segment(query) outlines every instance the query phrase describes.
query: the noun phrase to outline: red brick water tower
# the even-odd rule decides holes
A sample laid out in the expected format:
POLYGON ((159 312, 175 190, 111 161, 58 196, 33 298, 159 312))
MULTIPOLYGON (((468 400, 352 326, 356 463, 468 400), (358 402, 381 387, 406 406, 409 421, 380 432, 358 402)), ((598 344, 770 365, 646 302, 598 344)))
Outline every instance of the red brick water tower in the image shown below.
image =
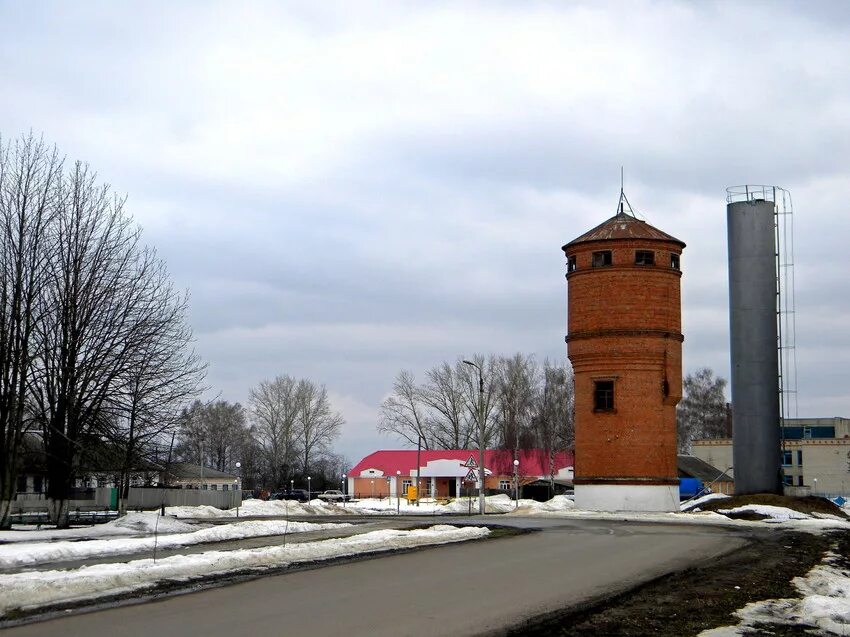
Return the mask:
POLYGON ((622 192, 616 215, 562 247, 567 257, 568 315, 567 352, 575 373, 575 500, 577 507, 588 510, 678 511, 676 406, 682 393, 682 349, 680 283, 680 256, 685 244, 632 215, 622 192))

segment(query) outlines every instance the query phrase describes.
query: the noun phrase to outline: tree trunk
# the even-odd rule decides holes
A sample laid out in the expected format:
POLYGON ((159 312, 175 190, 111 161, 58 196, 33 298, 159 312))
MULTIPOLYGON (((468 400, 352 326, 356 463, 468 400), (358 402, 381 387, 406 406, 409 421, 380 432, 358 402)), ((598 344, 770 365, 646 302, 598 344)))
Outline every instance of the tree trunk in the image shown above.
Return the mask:
POLYGON ((0 530, 7 530, 11 528, 11 511, 13 503, 13 500, 2 498, 0 501, 0 530))
POLYGON ((8 464, 3 463, 2 470, 2 476, 0 476, 0 513, 0 530, 12 528, 10 518, 12 505, 16 498, 16 474, 8 464))
POLYGON ((52 498, 48 498, 47 502, 48 510, 48 519, 51 524, 55 524, 60 529, 68 528, 70 526, 68 517, 69 503, 68 498, 60 500, 52 498))
POLYGON ((48 466, 48 486, 47 490, 49 523, 56 525, 60 528, 68 528, 67 514, 68 508, 68 501, 71 490, 73 477, 72 464, 72 445, 66 436, 54 428, 54 433, 50 437, 47 444, 48 466))

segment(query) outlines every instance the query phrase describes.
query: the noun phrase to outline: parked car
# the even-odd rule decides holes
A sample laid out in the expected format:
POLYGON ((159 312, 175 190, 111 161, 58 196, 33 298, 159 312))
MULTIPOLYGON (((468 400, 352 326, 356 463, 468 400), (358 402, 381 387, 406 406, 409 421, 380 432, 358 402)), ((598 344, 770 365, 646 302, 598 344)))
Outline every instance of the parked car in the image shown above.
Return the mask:
POLYGON ((293 500, 301 502, 309 502, 309 496, 307 491, 303 489, 293 489, 288 492, 281 495, 284 496, 280 499, 293 500))
POLYGON ((346 502, 351 499, 349 495, 343 493, 339 490, 327 490, 317 496, 320 500, 327 502, 346 502))

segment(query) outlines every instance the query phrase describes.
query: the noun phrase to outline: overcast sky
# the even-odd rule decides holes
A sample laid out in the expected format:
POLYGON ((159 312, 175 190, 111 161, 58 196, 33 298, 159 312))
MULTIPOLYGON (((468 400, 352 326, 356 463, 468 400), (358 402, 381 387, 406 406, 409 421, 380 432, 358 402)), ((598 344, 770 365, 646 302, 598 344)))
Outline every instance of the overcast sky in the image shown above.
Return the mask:
POLYGON ((682 259, 686 372, 707 365, 729 378, 725 187, 739 184, 775 184, 791 190, 796 214, 797 353, 800 416, 850 416, 850 332, 847 328, 850 224, 850 5, 844 3, 676 2, 346 2, 0 3, 0 134, 11 138, 33 129, 71 158, 88 161, 117 192, 129 194, 128 208, 165 259, 178 286, 189 289, 198 351, 210 363, 208 385, 225 400, 244 402, 255 383, 285 373, 325 383, 347 422, 337 449, 355 462, 374 449, 399 446, 375 432, 378 408, 400 369, 421 373, 438 362, 480 352, 533 354, 565 361, 565 261, 560 246, 614 214, 624 165, 626 194, 645 220, 688 243, 682 259))

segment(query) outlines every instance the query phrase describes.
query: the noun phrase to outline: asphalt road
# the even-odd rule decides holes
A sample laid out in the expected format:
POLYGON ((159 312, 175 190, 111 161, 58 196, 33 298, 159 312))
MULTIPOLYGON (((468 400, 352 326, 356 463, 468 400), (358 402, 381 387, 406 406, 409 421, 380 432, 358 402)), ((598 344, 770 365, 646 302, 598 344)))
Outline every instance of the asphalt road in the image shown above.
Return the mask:
POLYGON ((707 527, 589 521, 516 520, 516 526, 542 526, 541 532, 493 540, 446 546, 293 572, 151 602, 68 616, 0 631, 2 637, 37 636, 96 637, 168 635, 218 637, 293 635, 297 636, 338 636, 491 635, 525 619, 629 588, 641 582, 717 556, 741 546, 745 540, 727 530, 707 527))

